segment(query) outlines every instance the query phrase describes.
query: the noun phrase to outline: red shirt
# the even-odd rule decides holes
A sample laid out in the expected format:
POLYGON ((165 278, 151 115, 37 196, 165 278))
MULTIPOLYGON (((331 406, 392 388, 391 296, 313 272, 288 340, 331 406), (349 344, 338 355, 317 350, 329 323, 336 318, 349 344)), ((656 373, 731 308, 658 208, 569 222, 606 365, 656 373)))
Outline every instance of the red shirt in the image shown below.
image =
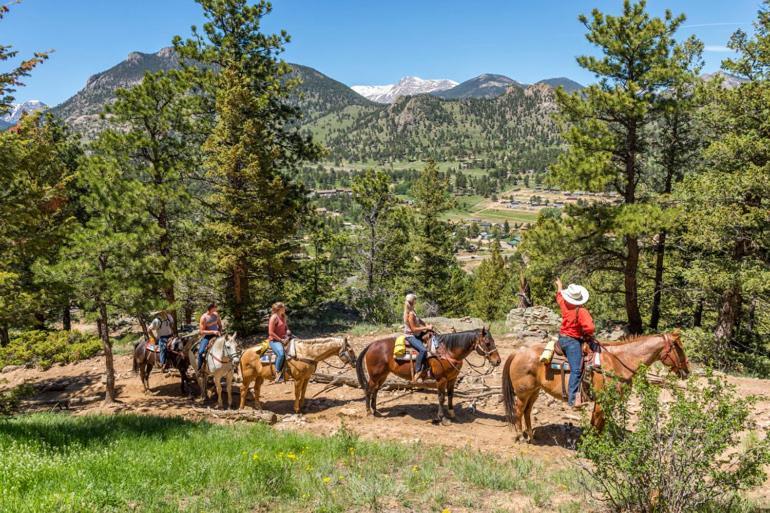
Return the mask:
POLYGON ((286 337, 287 331, 287 325, 286 321, 277 314, 273 314, 270 318, 268 326, 268 336, 270 340, 282 340, 286 337))
POLYGON ((560 332, 561 335, 565 335, 579 340, 591 338, 595 332, 595 328, 593 320, 588 310, 582 306, 576 306, 566 302, 562 296, 561 292, 556 292, 556 300, 560 307, 562 316, 562 322, 560 332))

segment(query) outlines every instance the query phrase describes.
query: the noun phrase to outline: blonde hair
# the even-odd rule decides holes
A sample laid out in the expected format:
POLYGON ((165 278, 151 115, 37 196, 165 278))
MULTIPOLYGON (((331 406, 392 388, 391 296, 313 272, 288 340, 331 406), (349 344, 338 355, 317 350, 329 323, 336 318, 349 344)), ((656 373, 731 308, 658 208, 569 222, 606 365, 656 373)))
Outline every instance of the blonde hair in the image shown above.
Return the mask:
POLYGON ((280 311, 283 310, 285 311, 285 306, 283 302, 275 302, 271 307, 271 312, 274 314, 279 314, 280 311))
POLYGON ((414 304, 416 300, 416 295, 412 293, 406 294, 404 305, 403 320, 406 326, 409 326, 408 319, 409 313, 414 312, 414 304))

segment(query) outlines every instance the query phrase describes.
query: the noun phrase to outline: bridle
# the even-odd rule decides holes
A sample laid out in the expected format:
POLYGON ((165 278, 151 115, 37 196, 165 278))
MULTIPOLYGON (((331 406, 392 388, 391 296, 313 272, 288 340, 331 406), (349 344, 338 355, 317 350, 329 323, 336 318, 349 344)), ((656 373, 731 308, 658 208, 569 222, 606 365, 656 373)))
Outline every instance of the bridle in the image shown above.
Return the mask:
POLYGON ((336 369, 345 369, 345 366, 348 365, 355 367, 355 363, 354 363, 356 359, 353 350, 348 341, 346 337, 344 342, 339 351, 338 356, 344 365, 340 366, 333 365, 328 361, 325 363, 330 367, 336 369))
POLYGON ((686 354, 682 350, 683 360, 681 358, 677 349, 681 349, 676 339, 667 333, 668 334, 664 334, 664 347, 659 356, 659 359, 663 364, 668 366, 676 372, 685 371, 689 368, 689 363, 686 354))

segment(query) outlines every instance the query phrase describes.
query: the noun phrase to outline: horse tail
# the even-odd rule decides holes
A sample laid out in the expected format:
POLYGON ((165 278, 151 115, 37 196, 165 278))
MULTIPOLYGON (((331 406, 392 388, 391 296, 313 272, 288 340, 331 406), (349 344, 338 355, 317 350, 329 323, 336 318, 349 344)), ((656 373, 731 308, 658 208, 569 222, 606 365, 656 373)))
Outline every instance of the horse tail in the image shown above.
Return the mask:
POLYGON ((506 416, 507 421, 513 426, 515 419, 515 392, 510 375, 510 370, 515 354, 511 354, 505 362, 502 375, 502 393, 506 416))
POLYGON ((368 393, 368 381, 366 376, 365 361, 365 356, 370 348, 371 344, 365 347, 360 353, 356 361, 356 373, 358 381, 361 387, 365 393, 368 393))

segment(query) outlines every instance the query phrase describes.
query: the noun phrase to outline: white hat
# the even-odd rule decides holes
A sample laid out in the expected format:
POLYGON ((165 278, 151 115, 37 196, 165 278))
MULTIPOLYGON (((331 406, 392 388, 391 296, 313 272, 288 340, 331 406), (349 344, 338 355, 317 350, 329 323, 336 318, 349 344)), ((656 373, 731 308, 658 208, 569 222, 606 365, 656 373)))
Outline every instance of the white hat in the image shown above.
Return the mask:
POLYGON ((575 284, 571 284, 566 288, 561 291, 562 296, 566 302, 576 306, 581 305, 587 302, 589 298, 589 294, 586 288, 580 285, 575 284))

